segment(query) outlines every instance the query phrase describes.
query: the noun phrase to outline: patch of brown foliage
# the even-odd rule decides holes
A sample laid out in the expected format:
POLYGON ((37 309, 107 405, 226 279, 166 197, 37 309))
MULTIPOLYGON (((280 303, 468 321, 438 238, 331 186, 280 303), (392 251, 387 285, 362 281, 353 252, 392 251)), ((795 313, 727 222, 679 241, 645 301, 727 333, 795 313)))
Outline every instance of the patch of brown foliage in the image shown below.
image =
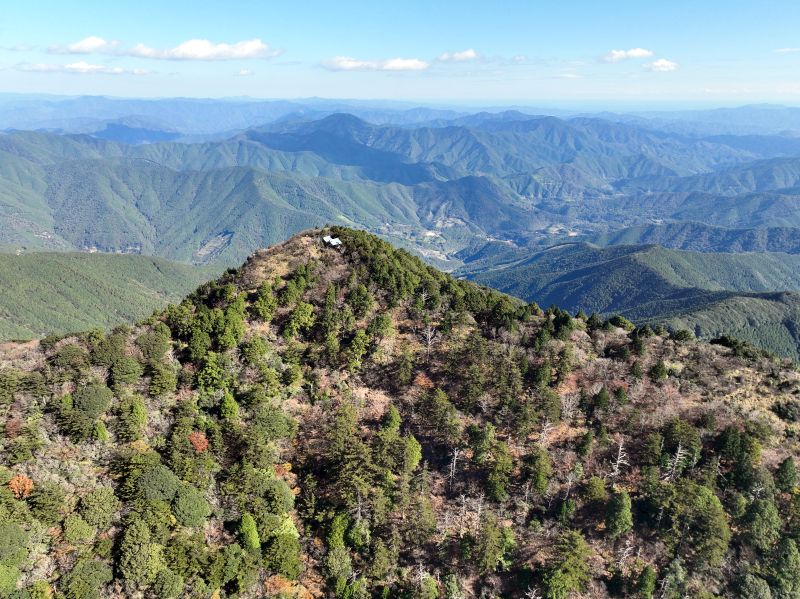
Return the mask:
POLYGON ((416 375, 413 383, 414 385, 423 389, 433 389, 434 385, 433 381, 424 373, 420 373, 416 375))
POLYGON ((5 428, 5 435, 7 439, 13 439, 19 436, 22 431, 24 426, 24 422, 22 419, 15 417, 9 419, 6 423, 5 428))
POLYGON ((204 453, 208 449, 209 443, 206 436, 203 432, 199 431, 194 431, 188 435, 188 440, 192 445, 196 453, 204 453))
POLYGON ((279 575, 273 575, 266 579, 264 586, 265 597, 289 597, 299 599, 312 599, 316 596, 310 592, 306 587, 296 582, 287 579, 279 575))
POLYGON ((23 474, 18 474, 11 479, 8 484, 9 488, 17 499, 22 499, 28 497, 34 488, 34 484, 31 479, 23 474))

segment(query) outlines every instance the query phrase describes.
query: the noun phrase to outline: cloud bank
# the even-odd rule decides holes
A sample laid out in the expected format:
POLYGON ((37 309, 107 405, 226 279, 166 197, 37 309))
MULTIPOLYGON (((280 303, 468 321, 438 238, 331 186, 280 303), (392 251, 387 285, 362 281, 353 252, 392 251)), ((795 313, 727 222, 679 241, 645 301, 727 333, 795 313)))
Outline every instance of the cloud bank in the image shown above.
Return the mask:
POLYGON ((627 50, 612 50, 605 55, 604 54, 603 61, 611 63, 615 63, 631 59, 652 57, 655 53, 650 50, 642 48, 634 48, 627 50))
POLYGON ((394 58, 382 60, 361 60, 350 57, 342 56, 338 56, 321 63, 326 68, 333 71, 421 71, 427 69, 431 65, 427 62, 416 58, 394 58))
POLYGON ((480 57, 474 49, 471 48, 463 51, 450 53, 446 51, 438 56, 437 60, 441 62, 465 62, 475 60, 480 57))
POLYGON ((677 63, 663 58, 651 62, 644 65, 645 69, 655 72, 670 72, 675 71, 681 66, 677 63))
POLYGON ((40 73, 51 73, 88 74, 121 75, 125 74, 140 75, 149 74, 149 71, 142 69, 134 69, 130 70, 119 67, 113 67, 80 61, 67 64, 35 63, 22 63, 16 66, 16 69, 23 72, 40 73))
POLYGON ((215 43, 207 39, 190 39, 170 48, 156 48, 140 43, 124 50, 117 41, 108 41, 98 36, 91 36, 65 46, 52 46, 48 52, 55 54, 100 54, 164 60, 185 60, 208 61, 253 59, 271 58, 280 54, 279 50, 274 49, 260 39, 256 38, 233 43, 215 43))
POLYGON ((132 56, 143 58, 169 60, 193 60, 206 61, 269 58, 276 56, 281 53, 272 48, 261 40, 257 38, 232 44, 222 43, 214 43, 206 39, 194 39, 186 41, 172 48, 157 49, 141 44, 137 44, 126 53, 132 56))
POLYGON ((65 46, 52 46, 47 51, 52 54, 111 54, 116 52, 119 45, 119 41, 108 41, 103 38, 96 36, 90 36, 83 39, 65 46))

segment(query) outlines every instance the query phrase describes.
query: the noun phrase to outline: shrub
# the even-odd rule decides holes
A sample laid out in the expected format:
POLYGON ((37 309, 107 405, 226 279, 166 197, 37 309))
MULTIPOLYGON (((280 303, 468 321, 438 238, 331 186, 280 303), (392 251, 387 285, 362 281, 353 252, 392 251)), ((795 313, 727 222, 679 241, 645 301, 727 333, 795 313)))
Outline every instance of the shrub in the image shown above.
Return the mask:
POLYGON ((668 374, 668 370, 663 360, 660 360, 651 368, 649 373, 651 378, 654 382, 660 382, 666 380, 668 374))
POLYGON ((54 483, 48 482, 41 482, 35 486, 28 499, 31 510, 34 516, 43 523, 49 525, 53 525, 57 523, 61 520, 61 510, 63 506, 64 492, 60 486, 54 483))
POLYGON ((5 597, 10 597, 15 590, 17 582, 21 575, 20 570, 16 567, 0 563, 0 596, 5 597))
POLYGON ((691 331, 684 329, 680 329, 671 332, 670 339, 674 340, 678 342, 684 342, 692 340, 695 336, 691 331))
POLYGON ((26 560, 28 553, 27 547, 29 538, 27 533, 17 524, 12 522, 5 522, 0 525, 0 563, 15 566, 21 565, 26 560))
POLYGON ((142 367, 135 358, 128 356, 123 356, 112 363, 110 374, 110 379, 114 387, 117 388, 124 384, 132 384, 137 382, 141 377, 143 373, 142 367))
POLYGON ((633 331, 636 327, 631 321, 620 315, 615 315, 608 320, 609 323, 615 327, 621 328, 628 332, 633 331))
POLYGON ((174 392, 177 387, 178 381, 175 369, 169 365, 158 362, 151 365, 151 377, 148 392, 152 397, 159 397, 174 392))
POLYGON ((68 542, 73 544, 86 541, 93 537, 96 531, 93 527, 89 524, 79 515, 75 514, 71 514, 65 519, 64 528, 64 534, 65 538, 68 542))
POLYGON ((128 442, 143 438, 144 429, 147 423, 147 409, 143 399, 139 396, 135 395, 130 395, 121 399, 117 417, 116 435, 122 441, 128 442))
POLYGON ((796 400, 787 400, 785 401, 777 402, 771 406, 771 410, 780 418, 789 422, 800 422, 800 401, 796 400))
POLYGON ((256 523, 251 514, 245 512, 242 516, 239 527, 239 536, 245 549, 255 553, 260 550, 261 543, 257 528, 256 523))
POLYGON ((140 349, 146 361, 151 362, 157 362, 161 361, 166 353, 171 347, 171 334, 168 328, 162 323, 158 323, 152 330, 142 334, 136 340, 136 344, 140 349))
POLYGON ((160 464, 145 471, 139 478, 137 484, 139 495, 144 499, 171 502, 177 493, 181 485, 180 479, 166 466, 160 464))
POLYGON ((113 575, 111 568, 104 563, 96 560, 89 559, 78 561, 71 571, 62 577, 59 582, 60 589, 66 599, 100 599, 101 595, 100 590, 102 586, 112 581, 113 575))
POLYGON ((201 492, 191 485, 185 484, 179 489, 173 505, 174 513, 178 521, 183 525, 189 527, 198 527, 203 525, 208 517, 211 513, 211 507, 201 492))
POLYGON ((85 521, 92 526, 94 526, 101 530, 107 529, 110 525, 114 515, 120 507, 120 504, 110 487, 99 487, 94 489, 81 498, 79 506, 79 512, 85 521))
POLYGON ((70 396, 64 396, 59 411, 60 423, 64 431, 75 442, 86 441, 93 433, 96 420, 105 413, 110 406, 113 396, 111 390, 102 383, 91 383, 78 389, 70 396))
POLYGON ((184 587, 184 580, 182 576, 168 569, 163 569, 157 574, 152 587, 153 593, 160 599, 173 599, 182 595, 184 587))

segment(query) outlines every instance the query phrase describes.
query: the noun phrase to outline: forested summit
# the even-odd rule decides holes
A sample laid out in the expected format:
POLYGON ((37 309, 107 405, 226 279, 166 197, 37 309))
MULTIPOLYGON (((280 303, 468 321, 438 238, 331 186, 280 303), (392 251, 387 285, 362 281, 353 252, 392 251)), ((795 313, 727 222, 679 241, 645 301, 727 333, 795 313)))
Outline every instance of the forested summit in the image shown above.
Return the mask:
POLYGON ((139 326, 1 346, 0 394, 3 428, 0 477, 0 596, 25 597, 384 597, 434 598, 499 597, 800 597, 800 500, 796 472, 800 416, 800 374, 734 338, 698 343, 687 333, 635 327, 620 316, 609 320, 537 307, 444 274, 369 234, 335 227, 307 232, 250 257, 246 263, 139 326), (324 234, 343 241, 337 248, 325 243, 324 234))

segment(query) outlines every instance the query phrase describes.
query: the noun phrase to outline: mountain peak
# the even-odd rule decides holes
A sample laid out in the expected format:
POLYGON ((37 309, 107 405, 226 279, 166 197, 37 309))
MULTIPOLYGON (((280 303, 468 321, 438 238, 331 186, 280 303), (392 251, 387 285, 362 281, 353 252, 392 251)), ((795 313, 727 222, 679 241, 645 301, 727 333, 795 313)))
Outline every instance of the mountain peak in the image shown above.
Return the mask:
MULTIPOLYGON (((436 598, 439 579, 459 596, 513 596, 526 585, 559 597, 564 589, 610 598, 608 571, 617 564, 620 543, 649 548, 619 576, 625 586, 667 575, 678 563, 686 580, 724 595, 739 583, 729 564, 759 547, 797 554, 791 536, 779 542, 785 513, 791 510, 800 373, 728 337, 712 345, 694 340, 690 333, 636 328, 627 319, 574 316, 555 307, 546 311, 443 273, 369 233, 339 226, 304 231, 283 243, 254 253, 242 266, 203 286, 183 301, 135 327, 49 338, 37 345, 0 345, 0 406, 5 411, 3 523, 6 544, 30 563, 48 563, 60 575, 40 579, 49 593, 51 580, 65 596, 104 596, 122 589, 132 597, 169 585, 167 596, 202 594, 313 597, 359 589, 360 596, 418 597, 421 580, 436 598), (733 535, 730 522, 752 512, 770 516, 740 519, 741 534, 733 535), (559 569, 580 574, 575 579, 551 578, 559 569), (81 551, 82 558, 62 563, 61 556, 81 551), (44 541, 28 532, 50 529, 44 541)), ((29 569, 24 584, 37 582, 42 573, 29 569)), ((24 575, 17 567, 4 566, 15 581, 24 575)))

